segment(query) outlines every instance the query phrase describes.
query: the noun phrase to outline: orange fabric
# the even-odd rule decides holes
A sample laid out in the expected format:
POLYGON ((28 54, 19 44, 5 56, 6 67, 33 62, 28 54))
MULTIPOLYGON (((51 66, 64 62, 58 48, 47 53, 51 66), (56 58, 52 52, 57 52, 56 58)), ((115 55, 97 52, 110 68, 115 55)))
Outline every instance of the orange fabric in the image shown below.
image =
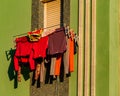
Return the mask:
POLYGON ((40 73, 40 66, 41 68, 40 64, 38 64, 36 66, 35 75, 35 79, 36 81, 39 77, 40 73))
POLYGON ((21 68, 20 65, 17 73, 17 78, 18 82, 21 82, 21 68))
POLYGON ((73 72, 74 70, 74 41, 71 37, 69 40, 70 47, 69 48, 70 52, 69 53, 69 68, 70 72, 73 72))
POLYGON ((60 75, 60 69, 62 56, 60 54, 60 56, 56 58, 55 69, 55 75, 60 75))

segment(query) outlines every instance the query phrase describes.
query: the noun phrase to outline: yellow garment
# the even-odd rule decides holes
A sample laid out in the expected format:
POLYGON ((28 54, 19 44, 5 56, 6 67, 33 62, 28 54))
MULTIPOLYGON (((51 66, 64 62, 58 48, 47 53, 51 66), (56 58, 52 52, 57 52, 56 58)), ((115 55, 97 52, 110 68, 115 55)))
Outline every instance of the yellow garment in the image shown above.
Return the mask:
POLYGON ((43 31, 41 28, 40 30, 36 30, 31 32, 28 32, 28 36, 30 41, 38 41, 41 37, 41 35, 43 31))

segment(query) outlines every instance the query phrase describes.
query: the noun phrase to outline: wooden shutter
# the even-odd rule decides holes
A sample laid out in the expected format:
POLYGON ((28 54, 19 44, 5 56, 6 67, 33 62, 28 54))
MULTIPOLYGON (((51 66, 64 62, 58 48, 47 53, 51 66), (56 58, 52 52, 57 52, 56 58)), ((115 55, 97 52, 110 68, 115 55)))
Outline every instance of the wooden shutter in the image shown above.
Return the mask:
POLYGON ((46 27, 54 26, 54 27, 52 27, 50 29, 57 28, 60 27, 60 0, 57 0, 47 3, 44 4, 44 28, 46 28, 46 27), (58 26, 54 26, 54 25, 58 25, 58 26), (59 24, 59 25, 58 25, 59 24))

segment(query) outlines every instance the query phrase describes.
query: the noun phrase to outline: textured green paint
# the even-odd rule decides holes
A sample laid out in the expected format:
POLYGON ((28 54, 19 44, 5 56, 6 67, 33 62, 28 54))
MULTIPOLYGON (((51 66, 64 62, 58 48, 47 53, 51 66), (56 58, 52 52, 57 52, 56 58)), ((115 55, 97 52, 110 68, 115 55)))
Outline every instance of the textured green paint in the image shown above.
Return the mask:
POLYGON ((119 83, 118 79, 119 75, 118 76, 119 61, 119 24, 118 20, 119 22, 118 17, 119 19, 118 15, 119 17, 118 12, 119 11, 118 8, 119 10, 118 3, 119 5, 119 0, 110 0, 110 34, 109 37, 110 35, 109 49, 110 47, 109 52, 109 56, 110 54, 109 59, 109 96, 119 96, 118 93, 119 92, 118 87, 119 86, 118 81, 119 83))
POLYGON ((14 44, 13 42, 15 38, 13 38, 13 36, 19 34, 27 32, 31 30, 31 0, 0 0, 0 96, 29 96, 29 87, 30 85, 29 80, 25 81, 22 77, 22 83, 21 81, 18 85, 18 88, 15 89, 14 86, 14 80, 12 80, 12 77, 14 74, 13 70, 8 70, 12 68, 13 68, 13 61, 11 64, 11 57, 8 61, 6 55, 6 53, 4 53, 12 48, 14 48, 14 44), (11 80, 10 81, 9 75, 11 78, 11 80), (9 71, 9 74, 8 73, 9 71))
POLYGON ((109 96, 109 0, 97 0, 96 11, 96 96, 109 96))
MULTIPOLYGON (((77 34, 78 30, 78 1, 80 0, 70 0, 70 28, 73 29, 77 34)), ((75 70, 71 75, 71 77, 69 81, 69 96, 77 96, 77 54, 75 57, 75 64, 74 68, 75 66, 75 70)))

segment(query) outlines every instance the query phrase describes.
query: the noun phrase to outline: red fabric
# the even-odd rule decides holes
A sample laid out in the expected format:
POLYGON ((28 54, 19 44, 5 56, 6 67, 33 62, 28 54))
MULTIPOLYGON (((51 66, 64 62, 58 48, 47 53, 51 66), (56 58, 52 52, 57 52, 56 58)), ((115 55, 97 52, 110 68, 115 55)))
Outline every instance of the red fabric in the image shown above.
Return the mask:
POLYGON ((15 56, 29 56, 32 48, 32 43, 29 42, 27 37, 25 35, 24 37, 16 38, 16 51, 15 56))
POLYGON ((42 58, 46 57, 46 50, 48 46, 48 36, 44 36, 46 37, 41 37, 39 41, 33 43, 33 55, 34 53, 33 58, 35 58, 44 57, 42 58))
POLYGON ((30 62, 29 61, 28 57, 21 57, 20 60, 20 62, 26 63, 30 62))
POLYGON ((14 57, 14 67, 15 71, 18 71, 19 69, 19 64, 18 59, 15 55, 14 57))
POLYGON ((25 35, 24 37, 16 38, 16 51, 14 57, 14 65, 15 71, 18 71, 19 67, 19 62, 22 62, 22 60, 24 64, 26 62, 27 64, 27 60, 30 64, 30 68, 31 70, 35 69, 35 66, 34 61, 32 57, 33 54, 31 50, 32 50, 32 45, 33 47, 32 43, 29 42, 27 37, 25 35), (22 58, 25 57, 27 58, 22 58))
POLYGON ((35 62, 33 58, 33 51, 31 51, 31 53, 29 57, 30 69, 33 70, 35 69, 35 62))
POLYGON ((26 37, 21 37, 16 39, 16 51, 14 57, 14 66, 16 71, 18 71, 19 67, 19 62, 27 63, 27 61, 30 65, 30 69, 32 70, 35 69, 34 59, 41 57, 44 57, 42 58, 46 57, 46 50, 48 46, 48 36, 40 38, 40 40, 35 42, 29 42, 28 38, 26 37))

